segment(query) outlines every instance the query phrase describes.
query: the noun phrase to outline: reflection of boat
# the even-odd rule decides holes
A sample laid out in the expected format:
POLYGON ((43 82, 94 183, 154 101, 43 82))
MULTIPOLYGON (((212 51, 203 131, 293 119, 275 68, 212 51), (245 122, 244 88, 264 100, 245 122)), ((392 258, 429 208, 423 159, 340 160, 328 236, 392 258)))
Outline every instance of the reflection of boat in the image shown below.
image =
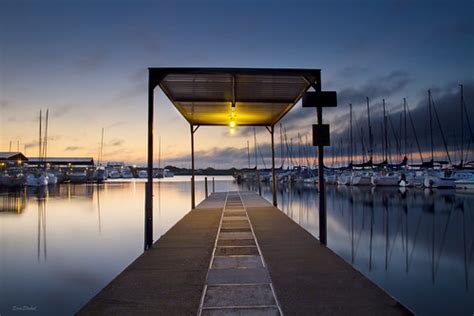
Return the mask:
POLYGON ((474 190, 474 177, 472 177, 468 179, 456 180, 455 183, 456 189, 463 189, 474 190))
POLYGON ((142 170, 138 171, 138 178, 147 178, 148 174, 146 170, 142 170))

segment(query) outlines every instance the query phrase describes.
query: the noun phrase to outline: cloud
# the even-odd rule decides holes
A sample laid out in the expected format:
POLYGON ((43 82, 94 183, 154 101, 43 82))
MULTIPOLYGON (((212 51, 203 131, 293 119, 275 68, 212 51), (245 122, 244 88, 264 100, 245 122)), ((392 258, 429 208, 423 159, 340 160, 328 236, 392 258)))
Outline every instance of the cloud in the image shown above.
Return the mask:
POLYGON ((109 141, 106 146, 113 147, 117 147, 123 145, 125 141, 122 139, 114 139, 110 141, 109 141))
POLYGON ((0 99, 0 108, 3 110, 10 108, 12 105, 10 101, 5 99, 0 99))
POLYGON ((96 70, 102 66, 106 63, 108 59, 108 55, 106 51, 104 50, 99 50, 95 51, 89 52, 83 54, 76 57, 75 64, 80 71, 87 71, 96 70))
POLYGON ((68 151, 76 151, 84 148, 80 146, 69 146, 67 147, 63 150, 68 151))
MULTIPOLYGON (((446 156, 441 130, 443 131, 452 160, 459 160, 459 151, 461 144, 460 122, 461 118, 460 107, 460 89, 458 83, 450 83, 440 87, 432 88, 433 103, 439 118, 440 127, 434 109, 432 113, 432 120, 434 143, 434 150, 446 156)), ((427 90, 419 91, 420 98, 415 102, 408 100, 408 104, 413 123, 413 128, 409 118, 407 120, 407 134, 409 150, 418 158, 418 150, 415 135, 418 139, 424 159, 429 159, 430 152, 428 103, 427 90)), ((403 129, 403 104, 393 104, 387 103, 388 115, 388 136, 392 153, 396 152, 397 140, 403 148, 404 136, 400 134, 400 125, 403 129)), ((383 113, 381 104, 375 102, 371 107, 371 120, 376 150, 381 150, 383 113)), ((343 122, 335 129, 331 128, 331 141, 343 138, 344 144, 348 144, 349 130, 348 113, 336 117, 334 121, 343 122)), ((464 84, 464 98, 471 126, 474 130, 474 112, 471 105, 474 101, 474 79, 465 79, 464 84)), ((366 145, 368 145, 368 136, 367 118, 365 114, 354 121, 353 126, 354 141, 360 152, 361 135, 361 128, 363 128, 366 145)), ((468 144, 468 138, 471 133, 466 116, 464 116, 464 149, 468 144)), ((469 160, 474 159, 471 154, 469 160)))
POLYGON ((359 104, 364 102, 367 96, 371 98, 377 98, 382 97, 387 98, 405 88, 411 80, 407 72, 398 70, 383 76, 374 77, 358 88, 349 87, 338 91, 338 104, 346 104, 348 103, 359 104))
POLYGON ((74 105, 59 105, 61 106, 57 106, 50 109, 50 112, 51 116, 55 118, 59 118, 64 116, 71 112, 71 110, 76 106, 74 105))

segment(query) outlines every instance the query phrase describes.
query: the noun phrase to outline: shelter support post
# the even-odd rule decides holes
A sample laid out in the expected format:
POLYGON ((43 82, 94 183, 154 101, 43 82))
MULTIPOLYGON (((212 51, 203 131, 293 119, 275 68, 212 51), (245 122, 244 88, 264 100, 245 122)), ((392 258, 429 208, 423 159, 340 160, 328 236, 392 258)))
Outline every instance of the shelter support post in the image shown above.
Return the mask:
POLYGON ((269 130, 271 135, 272 159, 272 190, 273 204, 276 208, 277 204, 276 180, 275 163, 275 155, 274 136, 274 126, 273 124, 269 130))
POLYGON ((146 251, 151 248, 153 243, 153 141, 154 109, 154 83, 152 79, 150 74, 149 80, 148 93, 148 132, 147 155, 147 179, 145 195, 145 217, 144 234, 145 243, 144 247, 146 251))
MULTIPOLYGON (((327 227, 326 204, 325 186, 324 171, 324 146, 320 144, 318 147, 318 173, 319 195, 319 231, 320 241, 323 245, 327 245, 327 227)), ((322 105, 317 108, 317 125, 323 125, 322 112, 322 105)), ((316 91, 321 93, 321 77, 316 83, 316 91)))
POLYGON ((191 137, 191 186, 191 208, 194 209, 195 207, 195 169, 194 150, 194 134, 195 132, 194 127, 191 123, 190 127, 191 137))
POLYGON ((205 178, 205 196, 207 199, 208 195, 208 181, 206 176, 205 178))

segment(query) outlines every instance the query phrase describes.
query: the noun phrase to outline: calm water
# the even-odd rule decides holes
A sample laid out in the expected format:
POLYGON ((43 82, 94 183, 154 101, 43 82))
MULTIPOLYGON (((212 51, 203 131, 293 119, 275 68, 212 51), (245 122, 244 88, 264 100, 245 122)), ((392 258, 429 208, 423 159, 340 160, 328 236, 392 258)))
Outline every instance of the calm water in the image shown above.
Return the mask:
MULTIPOLYGON (((22 193, 0 193, 0 315, 19 314, 13 310, 23 308, 36 309, 36 314, 72 314, 109 282, 143 251, 143 238, 144 183, 139 181, 109 183, 102 185, 63 185, 44 191, 29 191, 22 193)), ((417 190, 400 191, 396 189, 364 189, 340 187, 328 187, 328 246, 376 283, 420 315, 472 314, 474 307, 472 288, 473 278, 471 274, 474 249, 474 195, 450 191, 428 192, 417 190)), ((189 177, 177 177, 155 184, 154 223, 154 239, 158 238, 187 213, 190 207, 190 188, 189 177)), ((308 187, 293 187, 278 191, 279 206, 298 223, 317 237, 318 233, 317 197, 315 190, 308 187)), ((216 177, 216 191, 239 190, 238 186, 228 177, 216 177)), ((202 178, 197 179, 197 201, 203 200, 204 192, 202 178)), ((263 195, 271 200, 270 187, 263 187, 263 195)))

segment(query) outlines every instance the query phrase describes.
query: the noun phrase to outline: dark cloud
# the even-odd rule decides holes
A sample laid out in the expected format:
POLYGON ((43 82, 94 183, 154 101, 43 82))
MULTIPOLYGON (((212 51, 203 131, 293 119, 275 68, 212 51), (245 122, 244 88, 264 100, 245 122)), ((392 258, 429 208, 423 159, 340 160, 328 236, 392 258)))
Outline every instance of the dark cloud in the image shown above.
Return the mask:
POLYGON ((71 110, 76 106, 74 105, 59 105, 61 106, 57 106, 50 109, 50 115, 55 118, 59 118, 63 117, 71 112, 71 110))
POLYGON ((106 51, 104 50, 96 50, 98 51, 94 51, 83 54, 76 57, 75 63, 79 70, 82 71, 91 71, 96 70, 102 66, 106 63, 109 57, 106 51))
POLYGON ((123 145, 125 141, 122 139, 114 139, 110 141, 107 144, 107 146, 113 147, 117 147, 123 145))
MULTIPOLYGON (((370 67, 358 65, 350 65, 345 67, 338 71, 337 76, 346 79, 350 79, 360 75, 368 72, 370 67)), ((328 84, 326 81, 326 85, 328 84)))
POLYGON ((10 101, 5 99, 0 99, 0 107, 2 110, 7 109, 12 105, 10 101))
POLYGON ((370 98, 381 98, 379 97, 387 98, 405 88, 411 80, 407 72, 397 70, 399 71, 394 71, 386 75, 373 78, 369 80, 364 84, 358 88, 350 87, 342 89, 338 91, 338 104, 346 104, 348 103, 359 104, 364 102, 367 96, 370 98))
POLYGON ((68 151, 76 151, 84 148, 80 146, 69 146, 67 147, 63 150, 68 151))
MULTIPOLYGON (((439 118, 441 129, 439 125, 433 109, 432 116, 432 121, 434 141, 434 150, 444 153, 445 149, 442 137, 441 128, 443 131, 452 160, 459 160, 458 152, 461 145, 461 133, 460 128, 461 124, 460 101, 460 86, 456 83, 452 83, 432 89, 432 95, 433 103, 439 118)), ((415 158, 419 157, 415 136, 415 132, 425 159, 428 159, 431 148, 429 137, 429 119, 427 90, 419 91, 420 99, 416 102, 407 101, 413 122, 414 132, 409 118, 407 121, 408 150, 414 152, 415 158)), ((388 122, 388 133, 389 143, 392 148, 392 153, 396 153, 396 142, 403 144, 404 136, 400 134, 400 130, 403 107, 403 103, 395 104, 387 103, 389 117, 388 122)), ((371 107, 371 119, 373 130, 375 150, 381 150, 383 113, 381 103, 373 103, 371 107)), ((343 122, 337 130, 331 129, 332 134, 331 138, 337 142, 342 138, 347 147, 349 136, 349 113, 337 115, 335 121, 343 122)), ((464 80, 464 98, 471 126, 474 130, 474 113, 472 106, 474 99, 474 80, 464 80)), ((353 124, 354 139, 360 152, 361 128, 364 129, 364 140, 368 145, 368 136, 367 117, 365 112, 359 112, 360 114, 353 124)), ((466 149, 470 132, 467 119, 465 116, 464 127, 464 145, 466 149)), ((442 159, 446 159, 447 155, 442 153, 442 159)), ((470 145, 472 151, 474 144, 470 145)), ((470 160, 474 159, 471 154, 470 160)))

